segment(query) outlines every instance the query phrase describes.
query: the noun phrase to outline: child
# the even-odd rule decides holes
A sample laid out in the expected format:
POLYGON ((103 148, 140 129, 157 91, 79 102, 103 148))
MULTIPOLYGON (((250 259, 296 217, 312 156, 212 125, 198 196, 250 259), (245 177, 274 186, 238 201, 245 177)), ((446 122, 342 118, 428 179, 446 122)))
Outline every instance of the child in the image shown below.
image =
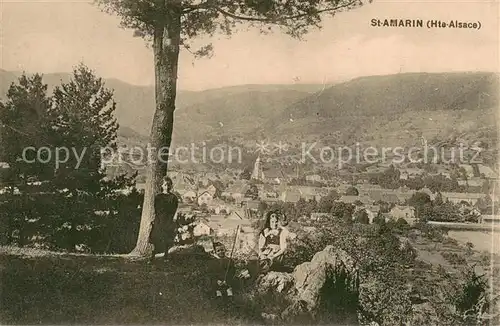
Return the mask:
POLYGON ((232 270, 230 267, 228 271, 228 266, 231 262, 226 257, 226 250, 223 244, 217 241, 214 245, 214 249, 213 256, 217 259, 215 262, 217 266, 214 268, 216 273, 215 292, 216 298, 231 297, 233 296, 233 290, 226 280, 232 270))

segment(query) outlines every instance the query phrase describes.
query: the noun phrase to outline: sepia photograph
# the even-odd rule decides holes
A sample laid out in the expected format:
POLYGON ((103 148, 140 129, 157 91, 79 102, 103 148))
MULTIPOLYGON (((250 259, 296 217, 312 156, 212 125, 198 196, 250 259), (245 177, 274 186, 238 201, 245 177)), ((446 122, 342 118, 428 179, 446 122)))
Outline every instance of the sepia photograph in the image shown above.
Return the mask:
POLYGON ((351 325, 382 326, 459 325, 500 326, 500 200, 499 188, 500 3, 495 0, 7 0, 0 0, 0 325, 351 325))

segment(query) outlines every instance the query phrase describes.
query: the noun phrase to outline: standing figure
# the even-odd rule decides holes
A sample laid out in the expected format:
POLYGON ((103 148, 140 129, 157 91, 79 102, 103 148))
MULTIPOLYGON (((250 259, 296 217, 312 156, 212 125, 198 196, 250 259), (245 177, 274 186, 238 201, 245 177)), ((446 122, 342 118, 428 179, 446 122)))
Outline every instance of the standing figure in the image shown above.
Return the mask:
POLYGON ((151 259, 152 261, 154 259, 156 254, 165 251, 164 259, 167 260, 168 249, 173 248, 176 228, 176 223, 174 220, 177 211, 179 199, 176 195, 172 193, 172 189, 173 185, 172 180, 168 177, 163 178, 162 192, 155 197, 155 212, 156 216, 151 234, 151 242, 154 246, 151 259))
POLYGON ((280 225, 280 220, 283 219, 281 211, 268 211, 264 227, 259 236, 258 252, 261 263, 261 267, 265 270, 272 267, 276 262, 280 262, 287 248, 287 229, 280 225))

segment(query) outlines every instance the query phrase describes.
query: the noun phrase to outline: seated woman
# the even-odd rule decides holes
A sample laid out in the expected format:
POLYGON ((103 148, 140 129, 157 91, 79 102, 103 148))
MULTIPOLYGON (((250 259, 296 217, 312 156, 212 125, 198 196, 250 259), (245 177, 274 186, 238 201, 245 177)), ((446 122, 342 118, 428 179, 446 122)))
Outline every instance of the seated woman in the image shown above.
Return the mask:
POLYGON ((260 234, 258 248, 259 258, 262 262, 261 266, 265 269, 271 268, 277 261, 281 261, 287 247, 287 229, 281 225, 280 221, 283 220, 283 214, 279 211, 270 211, 267 215, 264 228, 260 234))

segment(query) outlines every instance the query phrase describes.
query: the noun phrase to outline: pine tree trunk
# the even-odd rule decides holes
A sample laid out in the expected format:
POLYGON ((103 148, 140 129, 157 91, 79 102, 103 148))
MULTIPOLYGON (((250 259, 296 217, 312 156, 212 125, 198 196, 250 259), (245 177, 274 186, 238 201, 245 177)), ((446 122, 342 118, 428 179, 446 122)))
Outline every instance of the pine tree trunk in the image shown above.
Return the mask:
POLYGON ((155 85, 156 107, 150 137, 150 147, 148 155, 146 183, 139 233, 137 243, 130 255, 141 256, 149 255, 152 249, 150 236, 155 218, 154 200, 156 194, 160 193, 161 181, 167 170, 168 154, 162 155, 162 162, 158 158, 158 151, 163 148, 162 154, 167 152, 171 144, 173 128, 177 81, 177 73, 180 39, 180 13, 174 9, 170 9, 164 25, 157 28, 153 40, 155 75, 155 85))

